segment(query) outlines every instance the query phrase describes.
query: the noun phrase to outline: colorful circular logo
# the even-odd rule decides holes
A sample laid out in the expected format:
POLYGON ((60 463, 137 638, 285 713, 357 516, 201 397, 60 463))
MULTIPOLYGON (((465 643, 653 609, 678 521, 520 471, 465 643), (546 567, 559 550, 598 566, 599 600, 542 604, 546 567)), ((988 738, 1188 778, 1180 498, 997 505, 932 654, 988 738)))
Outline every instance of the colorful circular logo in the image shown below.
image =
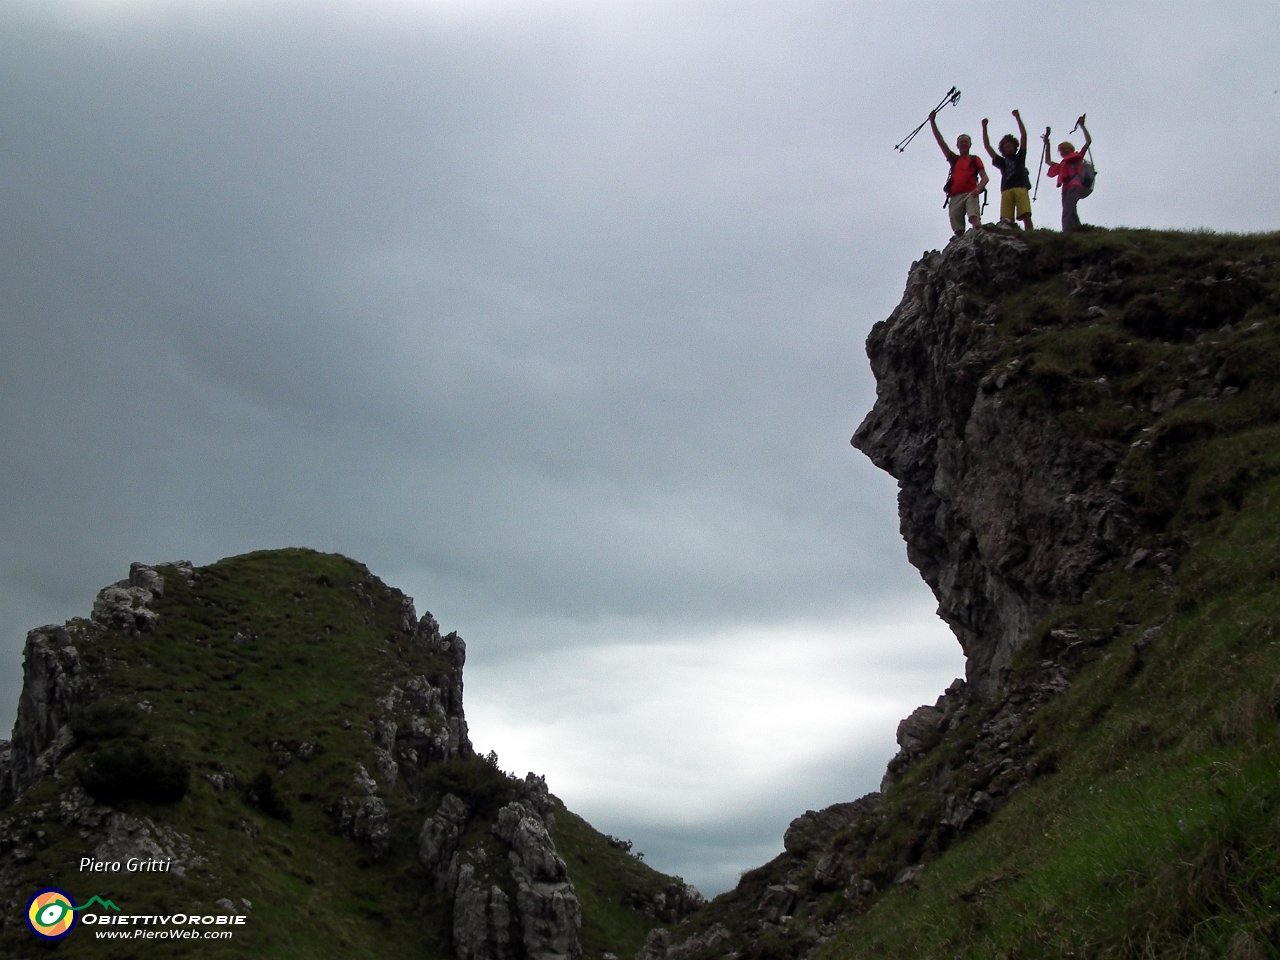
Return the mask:
POLYGON ((56 940, 65 936, 74 928, 76 921, 75 904, 69 895, 62 891, 52 888, 46 888, 36 893, 29 902, 27 908, 27 918, 30 928, 37 936, 47 940, 56 940))

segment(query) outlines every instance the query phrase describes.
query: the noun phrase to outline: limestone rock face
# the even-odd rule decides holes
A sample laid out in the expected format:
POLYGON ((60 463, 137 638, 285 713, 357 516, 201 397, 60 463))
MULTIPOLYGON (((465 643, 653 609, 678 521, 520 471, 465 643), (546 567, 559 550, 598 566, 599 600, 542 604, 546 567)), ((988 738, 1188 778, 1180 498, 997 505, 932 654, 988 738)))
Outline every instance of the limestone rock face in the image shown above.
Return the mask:
POLYGON ((339 832, 367 848, 375 861, 381 860, 390 848, 390 824, 385 802, 377 794, 378 787, 363 765, 359 765, 354 777, 355 787, 366 796, 353 798, 344 795, 328 809, 336 821, 339 832))
POLYGON ((513 936, 512 912, 509 898, 497 884, 487 885, 477 879, 475 868, 470 864, 464 864, 459 871, 453 911, 455 954, 458 960, 513 960, 517 955, 517 942, 513 936))
POLYGON ((581 924, 581 908, 564 861, 557 853, 546 825, 536 810, 529 803, 514 801, 501 809, 493 833, 511 848, 508 854, 517 891, 516 899, 524 951, 531 960, 575 960, 581 953, 578 935, 581 924))
POLYGON ((663 890, 650 892, 634 891, 624 899, 623 904, 638 915, 665 923, 679 923, 699 910, 708 903, 696 887, 678 878, 663 890))
POLYGON ((635 955, 634 960, 680 960, 696 952, 714 947, 729 939, 731 933, 722 923, 716 923, 705 931, 688 937, 682 940, 675 940, 668 930, 661 928, 654 929, 649 934, 643 947, 635 955))
MULTIPOLYGON (((429 614, 425 614, 416 627, 414 634, 415 640, 423 644, 449 661, 460 673, 465 663, 466 653, 466 644, 456 631, 441 637, 438 622, 429 614)), ((460 688, 457 696, 462 697, 460 688)))
POLYGON ((460 674, 459 680, 453 683, 449 677, 439 677, 434 684, 424 676, 411 677, 394 685, 377 703, 383 715, 375 724, 374 737, 377 747, 374 764, 382 780, 390 787, 402 771, 410 779, 429 763, 473 756, 473 751, 463 710, 460 674))
POLYGON ((24 654, 24 682, 13 733, 8 787, 0 792, 14 799, 53 768, 74 742, 68 725, 73 707, 89 685, 79 654, 67 629, 61 626, 45 626, 28 632, 24 654))
POLYGON ((131 566, 129 579, 118 582, 100 591, 93 605, 92 620, 108 628, 119 628, 136 635, 154 631, 160 616, 149 607, 155 598, 164 594, 164 579, 154 568, 135 561, 131 566))
POLYGON ((1068 437, 1052 416, 1010 407, 1000 392, 1017 369, 995 370, 994 309, 983 300, 1018 281, 1028 248, 1016 234, 976 229, 950 242, 943 252, 930 252, 912 266, 904 296, 889 318, 875 325, 866 343, 877 385, 877 401, 853 437, 853 445, 899 481, 899 515, 909 557, 938 598, 940 614, 957 635, 966 656, 970 696, 985 701, 996 695, 1002 670, 1028 634, 1031 625, 1055 605, 1076 602, 1104 563, 1130 552, 1136 528, 1126 504, 1109 486, 1125 451, 1122 443, 1068 437))
POLYGON ((473 838, 463 845, 462 838, 473 813, 462 799, 446 793, 435 813, 425 821, 419 835, 418 859, 431 876, 437 889, 454 895, 454 943, 457 960, 573 960, 580 956, 581 907, 564 861, 556 851, 549 827, 553 805, 544 778, 532 774, 516 784, 519 798, 500 808, 489 838, 473 838), (513 899, 499 884, 508 871, 516 892, 513 899))
POLYGON ((515 801, 500 809, 493 832, 511 847, 511 858, 513 865, 523 870, 535 881, 557 882, 567 878, 567 868, 564 861, 556 852, 550 835, 543 821, 532 807, 521 801, 515 801))
POLYGON ((457 888, 459 867, 457 860, 459 838, 469 819, 470 811, 464 802, 452 794, 446 794, 435 814, 426 820, 419 836, 419 861, 432 874, 437 890, 449 890, 457 888))

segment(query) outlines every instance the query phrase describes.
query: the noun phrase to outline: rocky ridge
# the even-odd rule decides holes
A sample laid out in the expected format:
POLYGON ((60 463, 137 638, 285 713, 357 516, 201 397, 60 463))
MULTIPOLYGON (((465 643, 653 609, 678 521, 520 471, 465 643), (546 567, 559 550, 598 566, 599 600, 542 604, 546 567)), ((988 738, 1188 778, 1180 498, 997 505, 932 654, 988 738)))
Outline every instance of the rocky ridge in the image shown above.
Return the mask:
MULTIPOLYGON (((353 584, 354 607, 374 630, 390 602, 397 604, 394 625, 385 642, 399 644, 426 669, 390 676, 379 694, 362 704, 352 699, 337 730, 357 746, 344 783, 323 808, 330 830, 360 850, 365 864, 399 861, 406 844, 446 903, 454 955, 463 960, 576 960, 581 954, 582 909, 573 880, 553 838, 556 804, 543 777, 510 778, 473 751, 463 709, 462 671, 467 647, 457 633, 443 634, 429 613, 418 619, 411 600, 368 578, 353 584), (455 777, 463 793, 440 791, 440 776, 455 777), (416 837, 406 836, 402 824, 418 808, 416 837)), ((74 834, 74 846, 100 859, 157 858, 170 861, 175 878, 206 891, 228 871, 223 851, 199 826, 178 826, 161 807, 98 800, 86 793, 84 774, 118 742, 139 744, 137 751, 163 750, 132 738, 137 724, 152 724, 171 705, 143 687, 120 703, 119 681, 129 670, 151 670, 158 651, 141 647, 131 656, 129 643, 159 635, 171 614, 161 601, 176 577, 188 587, 186 602, 197 607, 227 605, 216 599, 201 600, 201 572, 188 564, 132 564, 129 577, 100 591, 90 617, 30 631, 25 649, 24 685, 12 742, 0 742, 0 896, 14 918, 31 872, 58 835, 74 834)), ((321 734, 261 737, 265 769, 256 776, 233 762, 212 760, 185 791, 205 790, 214 804, 240 803, 235 832, 255 846, 264 842, 276 820, 293 820, 289 795, 280 791, 300 767, 330 763, 333 739, 321 734)), ((227 637, 202 641, 193 635, 186 643, 223 650, 223 658, 248 656, 266 642, 269 623, 224 627, 227 637)), ((331 615, 310 644, 325 643, 344 630, 331 615)), ((656 894, 643 885, 623 898, 645 903, 656 894)), ((227 889, 214 891, 242 912, 244 898, 227 889)), ((316 579, 325 591, 334 588, 328 573, 316 579)), ((292 596, 294 605, 306 601, 305 589, 292 596)))

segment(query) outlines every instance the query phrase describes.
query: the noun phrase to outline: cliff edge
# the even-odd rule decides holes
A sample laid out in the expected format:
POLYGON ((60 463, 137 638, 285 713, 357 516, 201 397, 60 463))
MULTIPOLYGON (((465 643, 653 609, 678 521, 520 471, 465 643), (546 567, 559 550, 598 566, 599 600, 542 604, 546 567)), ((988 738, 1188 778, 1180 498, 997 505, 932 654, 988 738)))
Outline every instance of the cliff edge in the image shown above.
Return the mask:
MULTIPOLYGON (((998 364, 1007 346, 997 332, 1001 296, 1019 286, 1031 251, 1021 235, 1002 231, 975 230, 912 265, 903 299, 888 319, 875 325, 867 341, 867 352, 877 383, 877 401, 853 437, 852 444, 899 481, 899 516, 909 558, 938 598, 938 612, 957 636, 965 655, 970 694, 984 700, 996 695, 1002 672, 1038 620, 1055 607, 1077 601, 1106 562, 1132 552, 1136 528, 1131 511, 1112 484, 1129 446, 1119 439, 1068 433, 1050 408, 1029 408, 1008 402, 1006 390, 1023 364, 1017 359, 998 364)), ((1085 299, 1079 305, 1103 317, 1106 309, 1085 299)))
POLYGON ((680 926, 654 930, 636 960, 921 958, 987 957, 1262 957, 1280 954, 1280 780, 1280 409, 1280 237, 1092 229, 1069 235, 985 227, 912 264, 901 303, 866 340, 878 398, 851 442, 898 480, 901 529, 909 558, 932 589, 966 656, 966 677, 904 719, 880 791, 798 817, 786 832, 783 852, 680 926))

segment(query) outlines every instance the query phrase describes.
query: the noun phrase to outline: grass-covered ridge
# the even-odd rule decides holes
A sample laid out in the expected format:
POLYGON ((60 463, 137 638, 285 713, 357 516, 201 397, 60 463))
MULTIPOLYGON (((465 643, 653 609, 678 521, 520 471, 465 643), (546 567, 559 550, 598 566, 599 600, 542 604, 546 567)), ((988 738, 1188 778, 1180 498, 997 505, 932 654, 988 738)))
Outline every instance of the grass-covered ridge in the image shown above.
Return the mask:
MULTIPOLYGON (((1035 778, 985 825, 928 862, 918 885, 895 886, 869 905, 846 904, 844 932, 818 950, 822 958, 1260 957, 1280 955, 1280 489, 1280 235, 1246 236, 1094 229, 1078 234, 1033 233, 1022 283, 1010 293, 989 292, 1000 355, 983 388, 1003 390, 1007 402, 1055 418, 1069 434, 1125 444, 1129 450, 1112 484, 1132 507, 1141 527, 1139 550, 1096 581, 1081 604, 1047 618, 1022 651, 1014 672, 1033 673, 1045 657, 1064 660, 1073 672, 1071 688, 1042 707, 1016 736, 1052 772, 1035 778), (1063 651, 1063 636, 1083 638, 1074 651, 1063 651)), ((979 715, 924 758, 886 797, 887 815, 931 802, 932 776, 946 750, 962 750, 979 715)))
MULTIPOLYGON (((178 956, 304 958, 452 958, 451 906, 417 861, 417 834, 445 791, 462 793, 480 819, 511 798, 513 780, 496 768, 496 758, 465 757, 428 767, 418 781, 381 789, 392 827, 389 851, 381 860, 335 828, 334 803, 353 794, 353 778, 360 764, 369 769, 382 696, 409 677, 424 676, 436 684, 461 683, 454 665, 405 633, 403 596, 345 557, 294 549, 247 554, 199 569, 190 584, 172 568, 160 567, 165 593, 152 604, 161 617, 156 632, 133 636, 75 621, 68 628, 94 685, 91 701, 75 711, 71 724, 78 745, 57 771, 0 815, 9 832, 29 838, 33 859, 22 866, 27 894, 44 885, 63 888, 81 901, 103 895, 130 913, 225 912, 214 905, 219 898, 250 900, 253 912, 231 941, 128 944, 96 940, 82 927, 52 952, 85 957, 178 956), (79 874, 89 832, 60 813, 59 800, 77 782, 110 801, 116 809, 188 838, 192 859, 200 858, 183 878, 168 874, 79 874), (186 788, 160 795, 119 792, 137 763, 165 763, 186 788), (221 791, 209 779, 229 774, 236 786, 221 791), (123 765, 124 775, 114 781, 107 774, 123 765)), ((583 893, 585 956, 633 953, 643 940, 650 922, 618 905, 627 892, 662 890, 672 881, 612 846, 584 822, 565 811, 556 832, 572 878, 583 893)), ((6 926, 0 955, 27 956, 35 945, 18 909, 6 926)), ((475 819, 471 828, 487 831, 487 821, 475 819)))

